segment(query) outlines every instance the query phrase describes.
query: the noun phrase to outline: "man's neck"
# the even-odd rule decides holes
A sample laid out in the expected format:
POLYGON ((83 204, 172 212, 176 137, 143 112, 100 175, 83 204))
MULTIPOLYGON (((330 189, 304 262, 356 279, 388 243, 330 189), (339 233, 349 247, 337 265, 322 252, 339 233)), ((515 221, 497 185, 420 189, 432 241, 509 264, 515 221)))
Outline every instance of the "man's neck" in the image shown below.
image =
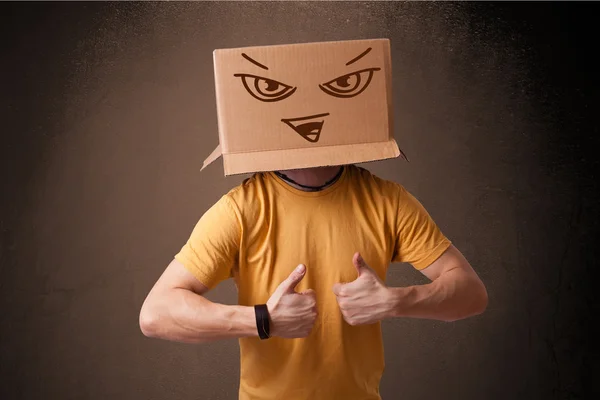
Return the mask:
MULTIPOLYGON (((300 185, 314 187, 321 187, 334 178, 340 172, 341 166, 329 166, 325 167, 321 167, 301 169, 278 171, 279 173, 283 174, 300 185)), ((301 190, 306 190, 306 189, 289 182, 285 182, 301 190)))

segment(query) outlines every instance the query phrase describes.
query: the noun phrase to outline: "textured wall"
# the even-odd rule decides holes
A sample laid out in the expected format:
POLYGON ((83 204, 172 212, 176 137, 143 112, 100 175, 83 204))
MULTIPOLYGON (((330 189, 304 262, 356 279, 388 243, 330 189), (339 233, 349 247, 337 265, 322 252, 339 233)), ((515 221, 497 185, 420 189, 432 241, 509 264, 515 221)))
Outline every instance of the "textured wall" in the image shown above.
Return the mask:
MULTIPOLYGON (((148 339, 139 332, 138 313, 145 295, 185 240, 202 212, 246 176, 224 178, 220 160, 199 174, 201 163, 218 143, 212 69, 212 49, 223 47, 377 37, 392 38, 397 139, 412 161, 389 160, 366 165, 376 174, 402 183, 423 202, 440 226, 469 259, 487 285, 490 296, 489 310, 480 317, 454 323, 403 319, 384 322, 387 365, 381 388, 383 399, 578 399, 593 388, 591 356, 586 349, 592 307, 585 280, 592 246, 590 224, 597 215, 589 194, 595 185, 582 152, 597 128, 582 125, 590 74, 565 29, 575 30, 566 7, 445 3, 324 2, 240 3, 86 3, 2 5, 1 115, 2 119, 0 291, 0 399, 234 399, 238 391, 239 355, 236 340, 196 347, 148 339), (551 13, 542 26, 540 10, 551 13)), ((423 284, 426 280, 409 266, 397 264, 390 269, 389 285, 423 284)), ((208 295, 214 301, 234 303, 235 288, 226 282, 208 295)))

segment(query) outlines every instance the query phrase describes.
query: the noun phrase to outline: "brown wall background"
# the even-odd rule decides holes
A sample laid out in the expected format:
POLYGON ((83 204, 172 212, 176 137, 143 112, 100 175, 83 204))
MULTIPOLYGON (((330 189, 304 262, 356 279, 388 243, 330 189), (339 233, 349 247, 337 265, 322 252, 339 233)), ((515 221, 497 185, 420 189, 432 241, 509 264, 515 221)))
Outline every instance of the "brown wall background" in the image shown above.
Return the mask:
MULTIPOLYGON (((591 378, 597 370, 588 332, 596 305, 592 302, 589 277, 592 223, 598 215, 591 194, 595 185, 588 164, 596 159, 581 155, 599 129, 583 124, 585 106, 593 104, 586 89, 595 85, 574 43, 573 9, 563 5, 506 5, 414 2, 308 2, 92 3, 4 4, 2 13, 1 114, 2 125, 0 261, 0 399, 236 399, 239 377, 239 354, 236 341, 194 346, 146 339, 138 329, 138 313, 145 295, 188 236, 201 213, 246 176, 224 178, 220 160, 200 174, 201 163, 218 143, 212 69, 212 49, 223 47, 376 37, 392 38, 397 139, 412 161, 389 160, 366 165, 379 176, 401 182, 421 200, 445 232, 466 255, 489 288, 490 309, 480 317, 454 323, 403 319, 384 322, 387 365, 381 388, 383 399, 577 399, 598 388, 591 378), (548 14, 542 26, 540 9, 548 14)), ((425 279, 408 266, 392 265, 387 284, 394 286, 424 283, 425 279)), ((228 282, 209 294, 211 300, 233 304, 236 289, 228 282)))

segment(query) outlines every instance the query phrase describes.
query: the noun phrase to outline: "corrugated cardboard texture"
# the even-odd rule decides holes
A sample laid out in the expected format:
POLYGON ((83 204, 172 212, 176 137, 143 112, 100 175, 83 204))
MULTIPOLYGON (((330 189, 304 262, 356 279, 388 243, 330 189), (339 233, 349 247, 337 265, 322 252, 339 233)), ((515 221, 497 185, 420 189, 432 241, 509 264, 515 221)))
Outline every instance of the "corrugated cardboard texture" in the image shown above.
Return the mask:
MULTIPOLYGON (((220 148, 223 155, 225 175, 270 170, 280 170, 364 162, 396 157, 401 153, 393 137, 390 43, 388 39, 373 39, 224 49, 214 50, 214 64, 220 148)), ((214 153, 205 161, 205 166, 216 158, 214 153)))

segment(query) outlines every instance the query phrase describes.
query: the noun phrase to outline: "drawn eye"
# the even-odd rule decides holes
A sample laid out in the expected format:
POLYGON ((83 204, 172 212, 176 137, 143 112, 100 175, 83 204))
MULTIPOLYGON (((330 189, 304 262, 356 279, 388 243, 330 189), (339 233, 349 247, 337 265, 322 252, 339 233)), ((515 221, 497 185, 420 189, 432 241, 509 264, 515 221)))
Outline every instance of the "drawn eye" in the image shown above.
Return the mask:
POLYGON ((324 92, 332 96, 344 98, 348 98, 356 96, 364 91, 368 86, 372 78, 374 71, 380 70, 380 68, 369 68, 341 76, 319 86, 324 92))
POLYGON ((252 96, 261 101, 268 102, 280 101, 290 96, 295 92, 296 88, 271 79, 247 74, 234 74, 235 77, 240 77, 245 88, 252 96))

